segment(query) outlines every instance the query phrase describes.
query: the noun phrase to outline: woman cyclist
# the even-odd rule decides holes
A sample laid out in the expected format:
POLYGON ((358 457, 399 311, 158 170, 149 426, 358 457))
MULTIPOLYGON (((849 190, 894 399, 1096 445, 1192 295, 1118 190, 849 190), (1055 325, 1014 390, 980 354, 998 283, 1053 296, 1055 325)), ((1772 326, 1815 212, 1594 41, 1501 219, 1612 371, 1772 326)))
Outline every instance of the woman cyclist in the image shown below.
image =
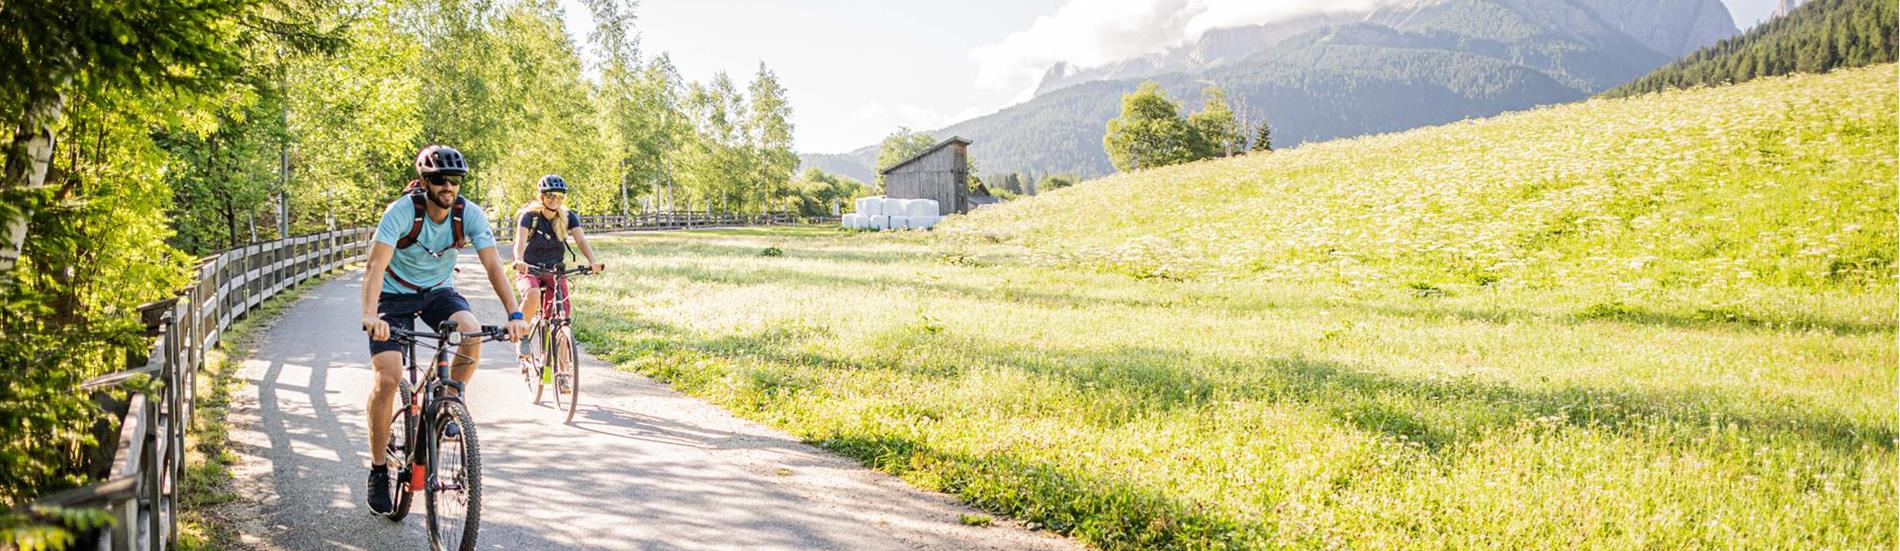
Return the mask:
MULTIPOLYGON (((538 199, 525 206, 519 213, 514 248, 514 269, 518 272, 516 283, 522 294, 525 318, 532 321, 544 306, 543 301, 548 294, 541 291, 561 284, 565 295, 565 282, 547 274, 533 274, 529 268, 551 268, 564 262, 567 252, 566 239, 571 236, 595 273, 604 270, 604 264, 598 262, 585 237, 579 215, 563 206, 568 185, 561 176, 549 174, 538 180, 538 199)), ((527 357, 527 339, 521 339, 518 354, 527 357)))

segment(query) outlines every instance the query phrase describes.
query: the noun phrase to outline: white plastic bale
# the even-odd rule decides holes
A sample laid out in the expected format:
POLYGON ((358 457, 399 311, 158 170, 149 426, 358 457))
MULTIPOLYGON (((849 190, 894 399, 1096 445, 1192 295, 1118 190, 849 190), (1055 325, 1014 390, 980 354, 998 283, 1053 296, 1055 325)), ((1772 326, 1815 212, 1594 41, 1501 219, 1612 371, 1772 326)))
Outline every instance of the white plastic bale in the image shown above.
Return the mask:
POLYGON ((882 230, 888 228, 888 217, 884 215, 874 215, 870 217, 870 224, 864 229, 875 230, 882 230))
POLYGON ((871 216, 882 214, 882 196, 872 197, 859 198, 857 201, 857 210, 860 215, 871 216))
POLYGON ((845 229, 856 229, 859 222, 858 221, 861 215, 854 213, 846 214, 841 217, 841 226, 845 229))
POLYGON ((928 229, 932 227, 941 220, 941 216, 932 215, 930 216, 916 216, 908 217, 909 227, 919 229, 928 229))
POLYGON ((903 211, 905 216, 915 217, 926 216, 936 216, 939 214, 937 201, 929 199, 918 199, 907 202, 903 211))
POLYGON ((881 213, 888 216, 901 216, 905 214, 904 207, 909 200, 905 199, 889 198, 885 198, 882 205, 881 213))
POLYGON ((906 216, 889 216, 888 219, 889 228, 893 230, 901 230, 910 228, 910 218, 906 216))

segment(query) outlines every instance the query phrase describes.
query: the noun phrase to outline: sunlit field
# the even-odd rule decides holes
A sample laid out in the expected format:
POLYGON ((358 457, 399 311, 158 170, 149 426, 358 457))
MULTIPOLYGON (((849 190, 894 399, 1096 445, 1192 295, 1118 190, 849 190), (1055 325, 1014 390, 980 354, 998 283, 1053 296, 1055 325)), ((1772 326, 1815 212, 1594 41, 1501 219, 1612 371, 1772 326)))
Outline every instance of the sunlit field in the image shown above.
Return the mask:
POLYGON ((579 329, 595 354, 912 482, 1101 547, 1883 548, 1896 542, 1896 503, 1895 66, 1577 105, 1114 177, 950 220, 935 233, 864 234, 814 227, 597 238, 610 273, 577 283, 579 329))

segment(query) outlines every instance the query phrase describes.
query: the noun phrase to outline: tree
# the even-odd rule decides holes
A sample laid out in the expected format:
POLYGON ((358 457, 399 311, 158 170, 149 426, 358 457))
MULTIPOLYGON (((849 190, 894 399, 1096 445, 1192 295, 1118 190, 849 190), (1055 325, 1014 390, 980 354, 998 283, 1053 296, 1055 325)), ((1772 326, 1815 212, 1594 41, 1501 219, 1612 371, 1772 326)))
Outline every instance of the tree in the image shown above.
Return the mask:
POLYGON ((685 93, 681 86, 684 80, 673 65, 668 54, 662 53, 653 58, 643 70, 641 94, 635 99, 649 111, 653 120, 646 129, 651 132, 652 140, 645 152, 652 161, 651 186, 652 204, 671 211, 678 202, 676 173, 684 156, 684 149, 696 141, 692 120, 683 108, 682 99, 685 93))
POLYGON ((884 187, 884 179, 882 171, 927 149, 937 143, 936 139, 926 133, 912 131, 906 127, 900 127, 882 140, 874 168, 878 172, 875 183, 881 191, 884 187))
POLYGON ((552 0, 530 0, 516 4, 491 25, 493 51, 502 62, 491 64, 497 80, 483 84, 496 105, 490 106, 501 126, 485 129, 477 143, 498 139, 507 146, 488 151, 486 157, 471 157, 471 179, 481 183, 463 192, 501 209, 526 204, 536 194, 534 183, 545 174, 560 174, 570 183, 567 205, 583 212, 607 212, 619 197, 618 189, 620 164, 602 134, 594 87, 583 78, 578 46, 569 41, 558 7, 552 0))
POLYGON ((692 83, 688 88, 685 105, 694 132, 683 152, 679 174, 684 190, 704 207, 731 210, 741 207, 748 193, 744 186, 755 174, 749 167, 752 161, 746 147, 746 138, 742 127, 746 104, 729 76, 721 70, 708 84, 692 83))
POLYGON ((657 102, 651 82, 643 78, 637 34, 633 31, 636 18, 632 2, 623 3, 617 0, 585 0, 593 15, 596 27, 589 33, 589 40, 600 60, 600 78, 595 93, 602 135, 612 159, 609 176, 614 184, 616 211, 623 214, 632 210, 630 192, 635 183, 652 181, 658 174, 660 118, 659 110, 665 107, 657 102))
POLYGON ((1037 192, 1045 192, 1072 186, 1077 182, 1077 178, 1072 175, 1049 175, 1042 178, 1035 186, 1037 192))
MULTIPOLYGON (((369 224, 392 198, 396 186, 413 176, 411 165, 420 137, 424 93, 415 69, 423 56, 421 45, 398 31, 392 16, 393 6, 373 4, 375 12, 343 27, 347 47, 301 56, 289 56, 284 63, 284 92, 288 106, 286 134, 290 137, 290 196, 294 221, 302 213, 305 231, 328 227, 333 219, 337 226, 369 224)), ((195 230, 180 224, 181 236, 195 230)))
POLYGON ((1203 109, 1188 118, 1188 125, 1194 129, 1197 158, 1227 157, 1246 149, 1245 129, 1240 125, 1228 103, 1227 94, 1219 87, 1211 85, 1203 89, 1203 109))
POLYGON ((803 216, 822 216, 830 214, 831 205, 848 202, 859 197, 874 195, 876 191, 866 184, 844 176, 827 173, 815 168, 808 168, 789 184, 790 192, 789 199, 796 212, 803 216))
POLYGON ((1146 81, 1141 84, 1136 91, 1123 96, 1121 114, 1107 123, 1107 131, 1103 140, 1105 149, 1116 170, 1127 171, 1170 165, 1195 160, 1198 152, 1194 148, 1195 132, 1180 115, 1178 103, 1167 96, 1154 81, 1146 81))
POLYGON ((267 17, 254 6, 234 0, 158 0, 127 5, 114 2, 0 2, 0 66, 6 66, 8 77, 0 80, 0 111, 8 130, 0 188, 0 229, 10 241, 0 244, 0 275, 11 271, 19 259, 37 201, 31 200, 45 181, 52 162, 56 128, 66 113, 67 103, 76 94, 137 93, 158 88, 199 92, 216 88, 238 71, 244 46, 241 23, 262 23, 267 17))
MULTIPOLYGON (((295 54, 328 46, 327 33, 308 24, 316 10, 299 1, 156 0, 145 2, 0 2, 0 63, 8 72, 0 82, 0 116, 6 124, 0 164, 0 291, 0 415, 0 500, 10 503, 84 481, 85 449, 97 444, 88 430, 101 412, 76 385, 87 378, 123 368, 128 354, 150 347, 132 313, 140 303, 173 296, 196 259, 165 244, 173 229, 166 213, 173 199, 171 175, 200 168, 171 152, 170 137, 210 135, 244 123, 248 110, 274 100, 254 82, 233 79, 246 69, 270 64, 263 52, 295 54)), ((249 130, 231 129, 226 135, 236 141, 256 143, 249 130)), ((0 527, 13 528, 14 513, 0 513, 0 527)))
MULTIPOLYGON (((789 119, 792 112, 785 90, 779 83, 775 74, 761 61, 754 80, 748 87, 750 111, 747 126, 753 153, 757 156, 758 184, 761 198, 777 201, 784 199, 788 193, 787 184, 800 162, 793 146, 793 126, 789 119)), ((762 205, 765 210, 771 210, 771 205, 762 205)))
POLYGON ((1008 173, 999 183, 999 188, 1013 194, 1022 194, 1024 190, 1021 177, 1015 173, 1008 173))
POLYGON ((1269 121, 1263 118, 1257 128, 1256 135, 1250 151, 1272 151, 1271 126, 1269 121))

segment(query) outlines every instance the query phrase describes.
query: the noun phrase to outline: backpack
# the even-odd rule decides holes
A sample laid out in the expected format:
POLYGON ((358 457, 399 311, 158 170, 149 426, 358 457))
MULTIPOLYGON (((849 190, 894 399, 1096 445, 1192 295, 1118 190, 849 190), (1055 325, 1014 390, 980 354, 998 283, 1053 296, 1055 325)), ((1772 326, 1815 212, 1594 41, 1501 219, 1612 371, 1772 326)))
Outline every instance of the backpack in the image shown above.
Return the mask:
MULTIPOLYGON (((405 190, 405 195, 413 202, 414 214, 412 226, 407 234, 398 240, 396 248, 403 249, 415 245, 422 231, 427 214, 427 201, 426 192, 421 185, 419 180, 412 180, 405 190)), ((464 233, 463 216, 466 200, 458 195, 450 211, 450 217, 453 239, 451 248, 464 248, 467 244, 464 233)))
MULTIPOLYGON (((407 235, 399 239, 396 245, 396 249, 403 249, 416 245, 427 216, 426 190, 422 188, 419 181, 411 181, 405 191, 405 196, 411 200, 414 208, 414 216, 412 225, 407 235)), ((466 201, 459 195, 451 208, 450 218, 454 241, 450 248, 462 248, 466 246, 463 224, 463 213, 466 201)), ((442 285, 446 280, 427 286, 419 285, 406 280, 397 274, 393 268, 386 272, 396 283, 420 293, 442 285)))

